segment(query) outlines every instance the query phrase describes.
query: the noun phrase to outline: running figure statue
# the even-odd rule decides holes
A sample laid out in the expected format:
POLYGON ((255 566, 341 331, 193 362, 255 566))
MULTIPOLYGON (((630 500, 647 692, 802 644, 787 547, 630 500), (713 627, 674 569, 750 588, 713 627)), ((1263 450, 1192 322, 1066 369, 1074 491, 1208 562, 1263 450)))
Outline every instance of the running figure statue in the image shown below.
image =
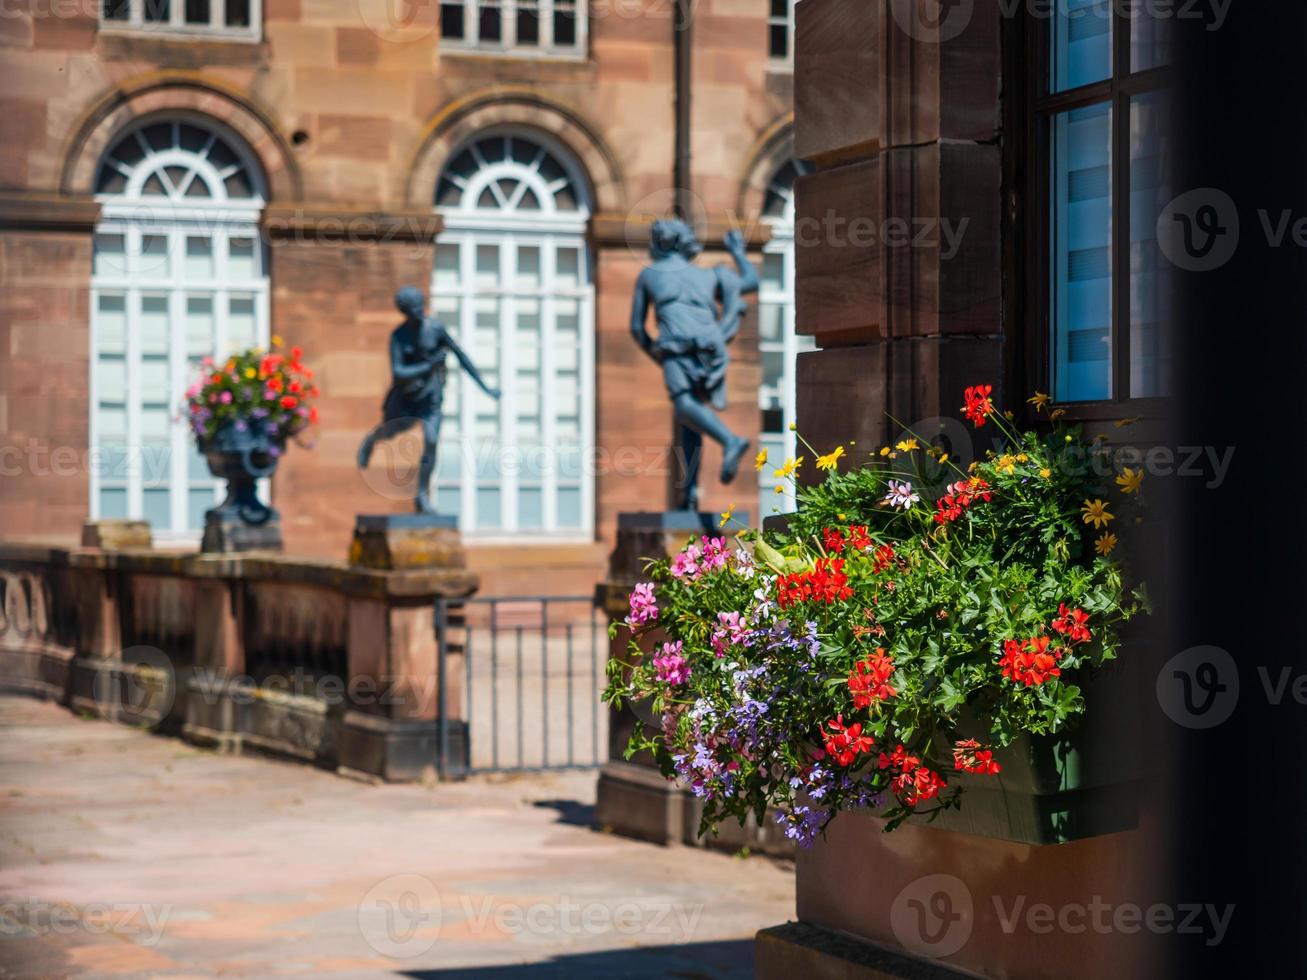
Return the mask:
POLYGON ((388 439, 418 424, 422 426, 423 440, 415 508, 418 513, 434 513, 429 496, 429 487, 435 464, 442 414, 442 400, 446 371, 445 354, 452 353, 469 376, 491 397, 498 400, 501 391, 488 387, 469 357, 439 321, 425 315, 423 295, 416 287, 404 286, 395 293, 395 306, 405 317, 404 322, 392 332, 389 345, 392 383, 383 403, 383 421, 366 436, 358 451, 358 465, 366 469, 377 441, 388 439))
POLYGON ((722 445, 723 455, 720 478, 724 484, 733 481, 750 441, 733 433, 715 413, 726 406, 725 377, 728 360, 726 345, 735 337, 747 308, 743 296, 758 289, 759 279, 746 254, 742 235, 734 229, 726 234, 724 244, 734 261, 734 268, 723 264, 710 269, 692 264, 702 248, 691 228, 679 219, 656 221, 652 227, 650 253, 654 262, 639 273, 634 294, 630 330, 639 347, 662 366, 665 384, 681 429, 681 444, 685 453, 684 484, 676 488, 676 509, 698 511, 698 474, 704 434, 722 445), (650 302, 656 310, 658 337, 650 338, 645 326, 650 302))

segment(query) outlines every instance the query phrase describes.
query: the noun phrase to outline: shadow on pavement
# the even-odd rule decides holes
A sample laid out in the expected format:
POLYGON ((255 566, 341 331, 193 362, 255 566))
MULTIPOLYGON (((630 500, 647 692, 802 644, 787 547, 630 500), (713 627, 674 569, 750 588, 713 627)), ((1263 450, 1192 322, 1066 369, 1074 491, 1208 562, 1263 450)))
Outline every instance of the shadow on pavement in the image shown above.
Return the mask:
POLYGON ((553 809, 559 813, 558 822, 565 824, 589 828, 594 827, 595 815, 595 806, 591 804, 583 804, 575 800, 553 799, 533 801, 533 807, 553 809))
POLYGON ((410 971, 400 975, 418 980, 536 980, 540 978, 557 978, 563 980, 658 980, 665 978, 683 978, 687 980, 746 980, 753 976, 753 939, 614 950, 555 957, 544 962, 495 966, 410 971))

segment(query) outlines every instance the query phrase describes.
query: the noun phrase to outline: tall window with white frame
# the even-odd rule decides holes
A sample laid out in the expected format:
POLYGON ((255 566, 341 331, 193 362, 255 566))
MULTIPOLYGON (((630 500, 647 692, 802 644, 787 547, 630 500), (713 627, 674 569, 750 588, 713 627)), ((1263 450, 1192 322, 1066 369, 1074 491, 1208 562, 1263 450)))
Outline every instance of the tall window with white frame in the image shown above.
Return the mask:
POLYGON ((1142 7, 1130 11, 1103 0, 1073 0, 1034 25, 1035 61, 1041 66, 1033 94, 1033 157, 1031 198, 1047 205, 1030 209, 1035 221, 1031 306, 1037 323, 1048 318, 1042 342, 1031 347, 1041 352, 1043 363, 1034 368, 1036 384, 1046 382, 1055 402, 1105 404, 1076 406, 1077 414, 1119 414, 1119 403, 1166 395, 1170 358, 1167 266, 1156 242, 1157 217, 1169 196, 1169 139, 1165 130, 1168 50, 1167 24, 1142 7))
POLYGON ((441 0, 441 45, 455 50, 461 48, 526 55, 581 56, 586 52, 588 27, 586 0, 441 0))
POLYGON ((777 171, 768 187, 761 218, 770 225, 771 236, 763 251, 763 266, 758 301, 762 381, 759 392, 761 446, 767 450, 770 464, 759 470, 760 514, 765 517, 775 511, 790 512, 796 507, 793 495, 772 473, 782 461, 796 454, 797 439, 792 427, 796 418, 796 363, 798 353, 815 349, 813 338, 796 335, 794 309, 794 180, 807 171, 806 164, 791 159, 777 171))
POLYGON ((590 205, 583 174, 566 149, 541 133, 494 132, 481 135, 453 154, 439 180, 434 200, 445 225, 437 244, 431 293, 433 311, 451 330, 491 385, 502 388, 503 398, 495 404, 453 370, 445 397, 445 416, 434 496, 441 511, 458 513, 463 531, 483 537, 502 535, 589 539, 593 532, 593 482, 585 466, 594 441, 593 292, 585 234, 590 205))
POLYGON ((230 350, 268 342, 268 283, 257 221, 265 199, 261 177, 250 154, 233 136, 198 118, 150 120, 120 135, 99 164, 94 192, 103 209, 95 232, 91 292, 91 517, 147 519, 160 540, 197 538, 205 512, 219 501, 219 482, 212 477, 178 414, 183 390, 199 370, 202 357, 224 358, 230 350))

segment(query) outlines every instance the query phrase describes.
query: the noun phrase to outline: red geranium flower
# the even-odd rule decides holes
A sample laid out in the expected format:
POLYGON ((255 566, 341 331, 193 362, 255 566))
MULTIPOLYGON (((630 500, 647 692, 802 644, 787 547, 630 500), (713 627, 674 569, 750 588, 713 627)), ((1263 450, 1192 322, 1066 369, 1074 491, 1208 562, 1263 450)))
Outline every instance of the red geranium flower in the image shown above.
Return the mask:
POLYGON ((965 389, 964 393, 965 405, 963 410, 966 418, 974 423, 977 428, 984 426, 988 415, 994 411, 994 407, 989 397, 992 391, 992 385, 977 385, 965 389))
POLYGON ((1050 637, 1036 637, 1021 641, 1011 639, 1004 641, 1004 652, 998 661, 1004 675, 1016 683, 1031 686, 1042 684, 1052 677, 1060 677, 1060 672, 1057 663, 1063 651, 1059 648, 1049 649, 1050 637))
POLYGON ((841 714, 828 722, 826 728, 822 730, 825 741, 825 749, 828 755, 842 766, 849 766, 859 754, 870 751, 874 743, 872 737, 861 735, 862 727, 859 722, 845 727, 841 714))
POLYGON ((848 543, 851 548, 861 551, 871 547, 872 541, 868 533, 868 529, 866 525, 851 525, 848 530, 848 543))
POLYGON ((850 691, 853 695, 853 703, 855 708, 869 707, 873 702, 884 701, 898 693, 888 682, 895 669, 891 658, 886 655, 884 648, 877 648, 875 654, 868 658, 855 664, 855 668, 849 675, 847 683, 850 691))
POLYGON ((946 788, 947 784, 937 773, 922 766, 910 772, 904 772, 891 779, 891 789, 899 799, 903 805, 911 807, 920 802, 937 797, 940 790, 946 788))
POLYGON ((846 545, 842 533, 839 529, 827 528, 823 530, 825 547, 828 552, 837 553, 842 551, 846 545))
POLYGON ((1063 602, 1059 607, 1059 617, 1052 621, 1053 629, 1069 638, 1070 642, 1075 643, 1086 642, 1091 639, 1092 634, 1085 624, 1090 620, 1088 614, 1078 607, 1070 610, 1063 602))
POLYGON ((288 395, 282 397, 280 400, 280 404, 283 409, 289 410, 294 408, 297 403, 297 399, 292 396, 288 395))
POLYGON ((888 568, 895 558, 895 552, 892 545, 885 544, 877 547, 874 558, 873 574, 879 574, 888 568))
POLYGON ((953 750, 955 769, 969 773, 998 774, 1001 770, 1000 764, 993 760, 993 754, 992 750, 980 748, 979 743, 974 739, 966 739, 955 743, 953 750))

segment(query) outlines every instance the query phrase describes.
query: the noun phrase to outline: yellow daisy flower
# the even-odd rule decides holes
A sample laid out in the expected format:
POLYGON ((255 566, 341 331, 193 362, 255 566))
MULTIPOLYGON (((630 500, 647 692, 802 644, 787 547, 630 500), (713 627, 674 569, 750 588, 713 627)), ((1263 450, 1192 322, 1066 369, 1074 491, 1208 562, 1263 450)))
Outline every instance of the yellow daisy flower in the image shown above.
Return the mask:
POLYGON ((764 448, 757 453, 755 460, 755 470, 760 473, 768 461, 768 450, 764 448))
POLYGON ((1107 511, 1105 502, 1100 499, 1090 500, 1086 499, 1083 503, 1082 510, 1082 519, 1085 524, 1092 524, 1097 529, 1101 528, 1116 518, 1114 515, 1107 511))
POLYGON ((910 452, 920 448, 918 441, 914 438, 910 437, 897 443, 895 448, 904 452, 910 452))
POLYGON ((805 459, 802 455, 796 458, 792 457, 785 462, 782 466, 774 471, 774 476, 779 479, 791 477, 795 475, 805 459))
POLYGON ((1032 397, 1028 398, 1027 402, 1035 407, 1036 411, 1041 411, 1048 403, 1051 400, 1049 395, 1036 390, 1032 397))
POLYGON ((1051 477, 1052 470, 1048 468, 1042 468, 1039 472, 1040 477, 1046 479, 1051 477))
POLYGON ((1142 470, 1133 470, 1127 467, 1116 477, 1115 481, 1124 494, 1133 494, 1139 492, 1144 476, 1142 470))
POLYGON ((728 509, 722 512, 719 527, 724 528, 732 518, 736 507, 732 504, 728 509))
POLYGON ((1016 458, 1008 454, 1003 454, 997 461, 996 466, 999 471, 1009 474, 1014 474, 1016 458))
POLYGON ((833 451, 825 455, 817 456, 816 465, 818 469, 834 471, 837 467, 837 460, 844 455, 844 450, 843 446, 837 446, 833 451))
POLYGON ((1095 550, 1099 555, 1106 556, 1110 554, 1115 548, 1117 544, 1117 539, 1116 535, 1110 532, 1105 532, 1095 540, 1095 550))

